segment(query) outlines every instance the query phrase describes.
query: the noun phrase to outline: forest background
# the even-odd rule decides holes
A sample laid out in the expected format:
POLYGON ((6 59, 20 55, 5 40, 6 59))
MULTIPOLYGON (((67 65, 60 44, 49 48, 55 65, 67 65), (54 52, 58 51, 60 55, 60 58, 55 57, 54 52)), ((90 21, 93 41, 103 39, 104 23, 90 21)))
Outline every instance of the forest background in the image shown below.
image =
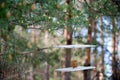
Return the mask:
POLYGON ((6 0, 2 1, 2 0, 0 2, 0 50, 1 48, 0 55, 0 79, 7 80, 11 79, 14 80, 54 80, 73 80, 77 79, 88 80, 120 80, 120 40, 119 32, 120 26, 120 19, 119 15, 120 9, 120 0, 98 0, 100 1, 94 0, 6 0), (92 71, 84 71, 69 73, 58 73, 54 70, 57 68, 64 67, 71 67, 71 59, 77 59, 79 65, 89 66, 91 65, 96 67, 96 69, 92 71), (62 44, 66 45, 77 44, 89 44, 96 45, 96 48, 69 49, 55 49, 51 47, 62 44), (87 75, 90 74, 92 75, 87 75))

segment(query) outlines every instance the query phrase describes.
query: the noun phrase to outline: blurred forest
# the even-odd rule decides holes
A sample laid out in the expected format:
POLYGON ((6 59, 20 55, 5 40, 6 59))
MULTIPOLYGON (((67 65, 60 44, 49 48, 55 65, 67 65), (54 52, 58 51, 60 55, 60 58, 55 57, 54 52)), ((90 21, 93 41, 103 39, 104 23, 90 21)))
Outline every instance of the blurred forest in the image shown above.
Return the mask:
POLYGON ((120 23, 120 0, 0 0, 0 80, 120 80, 120 23), (60 68, 71 67, 71 60, 77 60, 78 65, 83 66, 95 66, 96 68, 92 70, 88 70, 73 72, 56 72, 55 69, 60 68), (55 48, 52 46, 65 45, 73 45, 80 44, 84 44, 97 45, 93 48, 65 49, 55 48))

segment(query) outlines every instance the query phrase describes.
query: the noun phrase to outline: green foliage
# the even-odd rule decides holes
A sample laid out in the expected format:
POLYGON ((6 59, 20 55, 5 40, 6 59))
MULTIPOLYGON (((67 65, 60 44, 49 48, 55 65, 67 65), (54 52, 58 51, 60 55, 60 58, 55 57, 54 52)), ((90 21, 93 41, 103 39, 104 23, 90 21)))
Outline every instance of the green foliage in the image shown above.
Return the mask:
POLYGON ((79 9, 80 7, 76 7, 76 3, 74 1, 69 4, 69 5, 70 6, 66 5, 66 2, 59 0, 44 0, 46 1, 39 0, 33 1, 35 0, 15 0, 17 1, 10 0, 0 1, 1 6, 0 9, 1 13, 0 14, 0 23, 2 24, 1 27, 16 25, 20 25, 25 28, 27 28, 27 26, 34 24, 46 24, 46 26, 44 26, 44 29, 48 29, 53 32, 55 30, 60 28, 64 28, 64 26, 71 27, 73 25, 78 28, 79 27, 82 25, 87 25, 88 20, 86 19, 88 15, 93 18, 95 19, 99 17, 101 15, 116 15, 117 12, 118 14, 117 7, 118 6, 111 4, 113 3, 109 0, 108 0, 100 1, 102 0, 96 1, 94 1, 90 3, 89 4, 84 1, 82 5, 85 5, 81 7, 83 8, 84 6, 84 9, 79 9), (7 12, 10 12, 10 18, 6 17, 7 12), (65 20, 66 18, 66 16, 68 16, 67 21, 65 20), (54 18, 58 19, 54 21, 53 20, 54 18), (35 5, 33 8, 32 5, 35 4, 35 5), (113 11, 114 9, 114 13, 112 13, 113 11), (91 12, 90 14, 88 13, 91 12))
POLYGON ((88 4, 86 0, 85 1, 84 5, 85 3, 85 10, 87 14, 88 12, 89 16, 89 17, 94 18, 92 19, 98 18, 103 15, 112 16, 118 16, 120 12, 118 10, 119 7, 110 0, 103 0, 105 1, 100 0, 96 1, 92 1, 89 3, 88 4), (90 15, 89 13, 90 11, 90 15), (114 12, 114 13, 113 14, 113 12, 114 12))
MULTIPOLYGON (((29 15, 28 17, 27 15, 31 14, 29 13, 31 9, 32 1, 30 2, 31 1, 27 2, 27 0, 23 1, 25 0, 16 0, 18 1, 10 0, 9 1, 7 0, 5 1, 0 2, 0 6, 1 4, 0 9, 1 13, 0 14, 0 20, 1 26, 0 24, 1 27, 5 27, 13 25, 25 25, 23 23, 27 22, 27 19, 29 19, 29 15), (5 26, 1 23, 7 24, 5 26)), ((25 28, 26 28, 26 24, 25 26, 22 27, 25 28)))

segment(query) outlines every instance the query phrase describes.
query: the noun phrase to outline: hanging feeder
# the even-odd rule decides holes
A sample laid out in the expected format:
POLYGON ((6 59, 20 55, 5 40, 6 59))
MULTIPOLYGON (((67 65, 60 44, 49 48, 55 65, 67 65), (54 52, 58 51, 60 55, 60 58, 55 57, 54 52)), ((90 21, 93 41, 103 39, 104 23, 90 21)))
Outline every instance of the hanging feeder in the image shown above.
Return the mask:
POLYGON ((54 48, 86 48, 95 47, 97 45, 89 45, 80 44, 76 45, 64 45, 54 46, 54 48))
POLYGON ((72 67, 62 68, 56 69, 56 71, 61 72, 72 72, 85 70, 91 70, 96 68, 93 66, 78 66, 74 68, 72 67))
MULTIPOLYGON (((87 70, 91 70, 95 68, 94 66, 78 66, 78 61, 76 59, 72 59, 74 60, 71 60, 71 67, 63 68, 56 69, 56 71, 63 72, 71 72, 76 71, 87 70)), ((95 45, 88 45, 80 44, 78 45, 64 45, 54 46, 54 48, 75 48, 73 49, 78 48, 86 48, 95 47, 95 45)))

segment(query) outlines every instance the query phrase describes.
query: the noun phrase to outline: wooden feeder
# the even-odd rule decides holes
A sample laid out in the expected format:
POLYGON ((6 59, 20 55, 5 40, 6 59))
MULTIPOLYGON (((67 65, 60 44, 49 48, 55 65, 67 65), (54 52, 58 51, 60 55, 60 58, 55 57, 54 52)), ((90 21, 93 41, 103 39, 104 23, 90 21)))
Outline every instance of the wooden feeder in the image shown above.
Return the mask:
MULTIPOLYGON (((76 71, 87 70, 91 70, 95 68, 94 66, 78 66, 78 61, 76 59, 72 59, 74 60, 71 60, 71 67, 63 68, 56 69, 56 71, 65 72, 71 72, 76 71)), ((64 45, 54 46, 54 48, 69 48, 67 49, 71 48, 75 49, 76 48, 86 48, 95 47, 95 45, 89 45, 79 44, 77 45, 64 45)))

